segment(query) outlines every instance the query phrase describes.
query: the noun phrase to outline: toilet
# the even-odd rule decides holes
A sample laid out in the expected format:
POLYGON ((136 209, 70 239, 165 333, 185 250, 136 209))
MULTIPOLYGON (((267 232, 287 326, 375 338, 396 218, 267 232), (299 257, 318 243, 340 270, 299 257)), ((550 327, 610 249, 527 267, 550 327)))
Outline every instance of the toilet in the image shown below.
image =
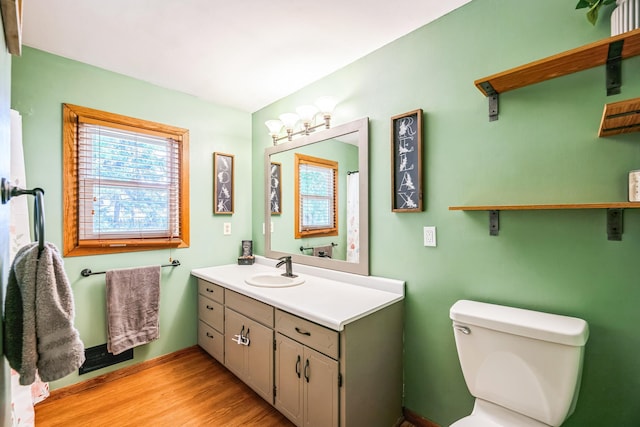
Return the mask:
POLYGON ((450 427, 559 427, 574 411, 580 386, 584 347, 588 338, 588 324, 583 319, 461 299, 453 305, 450 310, 458 356, 465 381, 470 392, 476 398, 472 414, 453 423, 450 427))

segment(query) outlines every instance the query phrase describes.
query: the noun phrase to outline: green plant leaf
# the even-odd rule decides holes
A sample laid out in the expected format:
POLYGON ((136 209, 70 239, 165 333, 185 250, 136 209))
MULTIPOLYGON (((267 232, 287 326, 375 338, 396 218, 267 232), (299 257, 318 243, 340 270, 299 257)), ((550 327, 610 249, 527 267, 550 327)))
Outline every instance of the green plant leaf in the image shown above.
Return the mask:
POLYGON ((584 0, 579 0, 576 6, 576 9, 591 7, 592 3, 590 1, 584 0))
POLYGON ((598 17, 598 13, 601 6, 600 2, 599 2, 592 7, 591 7, 587 13, 587 19, 591 24, 595 26, 598 17))

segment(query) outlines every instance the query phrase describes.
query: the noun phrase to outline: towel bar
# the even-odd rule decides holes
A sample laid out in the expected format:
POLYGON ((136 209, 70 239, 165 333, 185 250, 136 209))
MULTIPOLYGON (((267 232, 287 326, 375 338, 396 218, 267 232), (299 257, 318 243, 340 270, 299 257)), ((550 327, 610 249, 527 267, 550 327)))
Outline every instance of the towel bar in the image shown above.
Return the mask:
MULTIPOLYGON (((94 272, 90 271, 92 270, 87 268, 81 271, 81 275, 84 277, 89 277, 87 276, 102 274, 106 274, 106 271, 94 272)), ((162 267, 176 267, 181 265, 179 260, 174 260, 169 264, 166 264, 160 266, 162 267)))
MULTIPOLYGON (((311 246, 309 247, 300 246, 300 252, 302 252, 306 250, 311 250, 315 248, 311 246)), ((333 242, 332 242, 329 244, 333 247, 339 246, 338 245, 338 244, 333 242)), ((328 245, 318 245, 321 246, 330 246, 328 245)))

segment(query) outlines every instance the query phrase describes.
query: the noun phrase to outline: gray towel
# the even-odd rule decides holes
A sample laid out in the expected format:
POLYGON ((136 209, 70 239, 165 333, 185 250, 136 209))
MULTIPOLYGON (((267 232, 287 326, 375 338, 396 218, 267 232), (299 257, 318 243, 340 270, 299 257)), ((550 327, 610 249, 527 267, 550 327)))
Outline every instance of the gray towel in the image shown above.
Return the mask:
POLYGON ((144 267, 106 271, 106 286, 107 320, 108 333, 107 350, 115 355, 134 347, 148 343, 159 338, 159 310, 160 288, 160 266, 144 267))
POLYGON ((53 381, 68 375, 81 366, 85 359, 83 344, 73 324, 74 314, 74 307, 72 291, 63 267, 62 259, 54 244, 46 243, 38 260, 38 243, 32 243, 21 248, 16 255, 10 271, 5 302, 5 313, 4 350, 11 367, 19 373, 21 386, 34 383, 36 368, 43 381, 53 381))

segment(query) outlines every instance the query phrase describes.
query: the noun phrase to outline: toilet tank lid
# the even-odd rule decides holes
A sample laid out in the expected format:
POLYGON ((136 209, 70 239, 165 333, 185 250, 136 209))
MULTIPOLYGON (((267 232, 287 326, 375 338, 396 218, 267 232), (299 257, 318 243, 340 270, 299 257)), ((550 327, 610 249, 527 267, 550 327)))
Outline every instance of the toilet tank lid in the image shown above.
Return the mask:
POLYGON ((507 333, 547 341, 573 346, 584 346, 588 338, 589 333, 587 321, 578 318, 492 304, 467 300, 459 300, 450 308, 450 318, 455 321, 470 325, 478 326, 507 333))

